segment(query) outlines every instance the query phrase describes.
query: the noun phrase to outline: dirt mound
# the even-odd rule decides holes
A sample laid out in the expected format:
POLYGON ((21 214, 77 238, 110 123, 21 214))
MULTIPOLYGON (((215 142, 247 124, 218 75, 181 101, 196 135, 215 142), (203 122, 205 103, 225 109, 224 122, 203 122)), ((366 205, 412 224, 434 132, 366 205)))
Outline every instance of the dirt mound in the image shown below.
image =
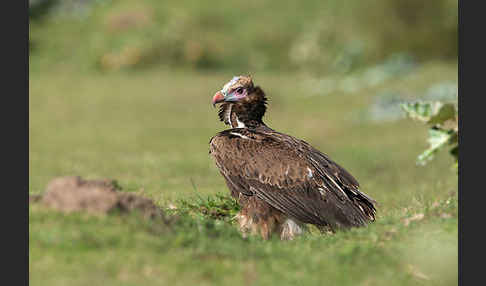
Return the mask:
POLYGON ((94 180, 90 181, 84 180, 80 177, 63 177, 59 178, 56 178, 49 182, 47 186, 46 191, 41 200, 42 203, 47 206, 54 209, 65 212, 80 211, 84 210, 90 213, 106 213, 115 207, 117 203, 117 194, 113 184, 111 184, 109 180, 94 180))
POLYGON ((122 213, 126 213, 135 211, 140 213, 146 218, 163 218, 165 213, 151 200, 132 193, 118 192, 116 181, 108 179, 92 180, 85 180, 78 176, 70 176, 56 178, 49 182, 43 195, 35 195, 29 196, 29 203, 34 203, 38 202, 46 206, 66 213, 78 211, 83 211, 94 214, 104 214, 117 211, 122 213))
POLYGON ((118 201, 116 208, 123 212, 128 212, 137 211, 142 213, 145 218, 164 218, 164 214, 162 210, 154 204, 152 200, 129 193, 123 193, 119 192, 121 193, 117 193, 118 201))

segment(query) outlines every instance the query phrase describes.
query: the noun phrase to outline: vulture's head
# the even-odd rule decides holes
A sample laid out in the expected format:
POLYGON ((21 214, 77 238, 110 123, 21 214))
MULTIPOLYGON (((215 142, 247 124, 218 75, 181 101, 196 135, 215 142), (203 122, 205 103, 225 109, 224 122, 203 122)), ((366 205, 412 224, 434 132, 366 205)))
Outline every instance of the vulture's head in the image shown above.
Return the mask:
POLYGON ((213 96, 212 103, 214 107, 217 103, 221 103, 220 109, 218 114, 221 121, 228 125, 230 125, 234 128, 239 127, 255 127, 263 123, 262 118, 266 110, 266 97, 262 89, 258 86, 254 86, 251 76, 234 76, 232 80, 225 84, 222 89, 213 96))

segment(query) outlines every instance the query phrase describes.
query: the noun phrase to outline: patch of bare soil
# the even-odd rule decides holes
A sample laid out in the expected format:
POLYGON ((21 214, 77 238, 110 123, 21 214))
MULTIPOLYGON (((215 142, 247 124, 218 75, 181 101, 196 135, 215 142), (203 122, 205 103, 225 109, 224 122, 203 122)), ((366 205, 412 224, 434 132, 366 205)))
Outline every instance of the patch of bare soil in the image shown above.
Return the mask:
POLYGON ((52 180, 48 183, 46 190, 43 195, 33 195, 29 196, 29 203, 39 203, 50 208, 66 213, 73 212, 82 211, 93 214, 106 214, 112 212, 130 213, 135 211, 140 213, 146 218, 164 218, 164 214, 163 210, 156 206, 152 200, 132 193, 120 192, 117 189, 116 181, 108 179, 90 180, 86 180, 78 176, 71 176, 67 177, 59 177, 52 180))

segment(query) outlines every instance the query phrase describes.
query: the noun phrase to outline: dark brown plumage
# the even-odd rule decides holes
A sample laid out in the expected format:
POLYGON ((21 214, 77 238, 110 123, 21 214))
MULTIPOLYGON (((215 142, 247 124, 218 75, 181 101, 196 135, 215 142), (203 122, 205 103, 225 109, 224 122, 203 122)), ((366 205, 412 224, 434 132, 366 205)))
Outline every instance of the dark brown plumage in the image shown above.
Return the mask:
POLYGON ((262 120, 266 110, 266 96, 261 88, 253 85, 251 77, 240 76, 227 83, 222 90, 213 96, 213 104, 222 103, 219 112, 220 120, 232 128, 219 133, 210 140, 210 153, 224 178, 232 196, 237 199, 242 209, 238 216, 240 228, 244 233, 258 233, 266 239, 276 232, 283 239, 291 239, 303 231, 304 224, 313 224, 324 230, 363 226, 375 219, 375 201, 359 190, 359 184, 353 176, 327 156, 304 141, 276 131, 265 125, 262 120))

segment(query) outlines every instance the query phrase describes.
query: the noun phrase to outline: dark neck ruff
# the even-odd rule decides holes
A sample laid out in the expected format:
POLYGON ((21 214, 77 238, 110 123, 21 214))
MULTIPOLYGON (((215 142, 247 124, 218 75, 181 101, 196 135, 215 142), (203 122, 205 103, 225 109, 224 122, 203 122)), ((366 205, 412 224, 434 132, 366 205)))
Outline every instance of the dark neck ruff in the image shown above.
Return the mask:
POLYGON ((259 87, 255 87, 247 99, 239 102, 226 102, 221 105, 218 115, 221 121, 233 128, 256 128, 260 126, 265 125, 262 120, 266 110, 266 102, 267 100, 264 93, 259 87))
POLYGON ((262 120, 244 119, 240 119, 236 113, 237 112, 232 112, 230 118, 230 124, 232 128, 256 128, 262 125, 265 125, 262 120))

